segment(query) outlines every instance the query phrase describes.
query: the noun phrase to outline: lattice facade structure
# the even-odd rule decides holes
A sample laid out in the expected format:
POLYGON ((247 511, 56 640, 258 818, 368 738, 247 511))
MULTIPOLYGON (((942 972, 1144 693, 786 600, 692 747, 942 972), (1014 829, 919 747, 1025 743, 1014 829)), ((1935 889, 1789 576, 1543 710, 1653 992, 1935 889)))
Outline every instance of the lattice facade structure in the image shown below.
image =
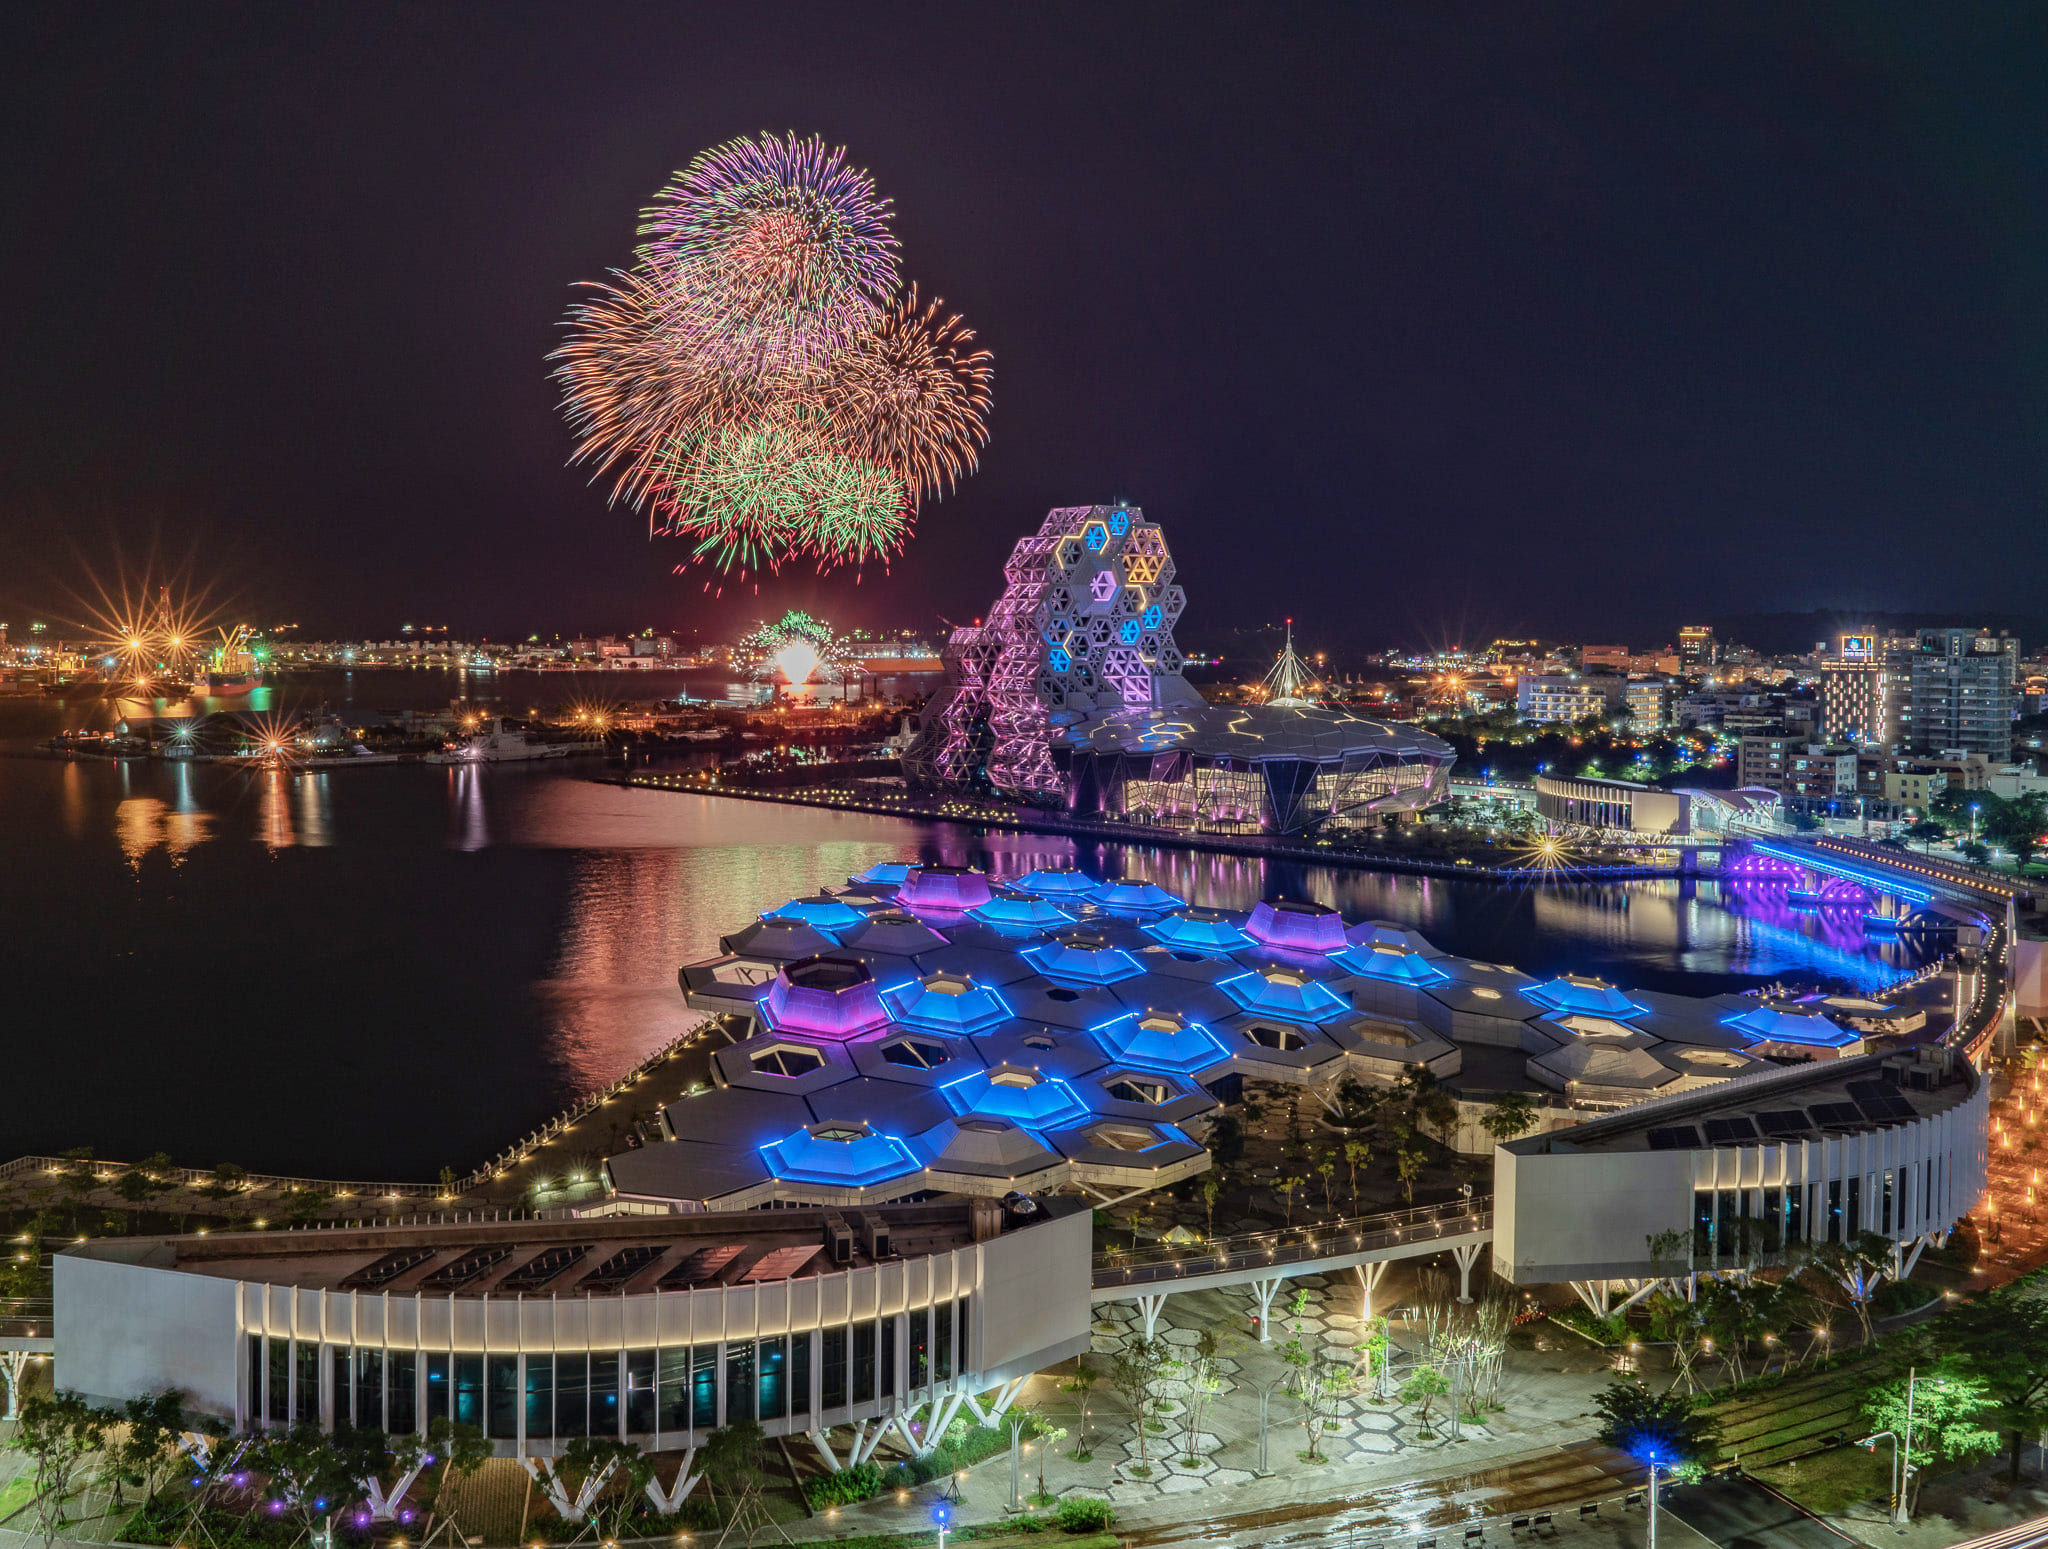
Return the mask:
POLYGON ((925 731, 904 761, 911 777, 956 787, 986 783, 1009 796, 1066 805, 1070 781, 1054 760, 1055 737, 1062 728, 1110 710, 1202 705, 1201 697, 1181 676, 1184 660, 1171 633, 1185 603, 1162 532, 1132 506, 1090 506, 1053 509, 1036 533, 1018 541, 1005 567, 1005 587, 981 627, 955 629, 943 653, 950 680, 926 716, 925 731))
POLYGON ((1185 660, 1172 635, 1186 603, 1162 531, 1135 507, 1093 506, 1054 509, 1035 534, 1018 542, 1005 569, 1005 589, 979 628, 956 630, 945 650, 950 682, 935 699, 904 768, 912 779, 957 788, 988 788, 1010 798, 1166 827, 1216 832, 1299 832, 1328 825, 1355 826, 1442 800, 1454 752, 1423 732, 1321 707, 1295 693, 1258 707, 1211 707, 1183 676, 1185 660))

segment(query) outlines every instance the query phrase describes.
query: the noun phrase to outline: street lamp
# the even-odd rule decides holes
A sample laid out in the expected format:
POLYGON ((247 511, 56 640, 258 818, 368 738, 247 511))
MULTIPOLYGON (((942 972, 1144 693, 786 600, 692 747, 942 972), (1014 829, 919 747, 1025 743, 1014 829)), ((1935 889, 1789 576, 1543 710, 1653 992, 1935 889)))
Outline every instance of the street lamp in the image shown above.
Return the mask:
MULTIPOLYGON (((1907 1493, 1914 1468, 1911 1459, 1911 1452, 1917 1379, 1915 1369, 1909 1366, 1908 1381, 1908 1394, 1904 1438, 1900 1446, 1899 1485, 1895 1500, 1893 1514, 1894 1525, 1903 1528, 1908 1524, 1907 1493)), ((1945 1379, 1931 1378, 1930 1385, 1936 1387, 1946 1386, 1945 1379)))
POLYGON ((1648 1549, 1656 1549, 1659 1473, 1668 1467, 1671 1460, 1655 1441, 1639 1444, 1638 1458, 1646 1464, 1649 1479, 1648 1496, 1648 1549))

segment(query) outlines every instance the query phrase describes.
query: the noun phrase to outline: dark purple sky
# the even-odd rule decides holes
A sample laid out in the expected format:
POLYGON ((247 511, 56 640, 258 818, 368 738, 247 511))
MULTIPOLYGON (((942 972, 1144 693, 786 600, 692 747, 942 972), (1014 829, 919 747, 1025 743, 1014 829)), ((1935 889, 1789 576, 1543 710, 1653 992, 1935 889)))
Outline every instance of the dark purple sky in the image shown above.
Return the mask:
POLYGON ((1666 638, 1680 617, 1820 606, 2014 610, 2040 604, 2048 559, 2048 11, 2028 6, 1030 5, 636 4, 17 6, 0 83, 0 276, 8 368, 0 379, 0 619, 61 608, 81 566, 189 554, 254 616, 361 633, 428 618, 478 632, 726 624, 793 601, 850 622, 931 624, 984 609, 1010 543, 1050 505, 1129 497, 1165 523, 1191 597, 1190 631, 1293 613, 1330 639, 1448 638, 1503 630, 1666 638), (897 202, 906 273, 964 310, 997 356, 994 438, 978 477, 927 516, 892 574, 779 581, 716 605, 574 470, 543 363, 573 283, 628 259, 639 205, 700 147, 770 127, 842 141, 897 202))

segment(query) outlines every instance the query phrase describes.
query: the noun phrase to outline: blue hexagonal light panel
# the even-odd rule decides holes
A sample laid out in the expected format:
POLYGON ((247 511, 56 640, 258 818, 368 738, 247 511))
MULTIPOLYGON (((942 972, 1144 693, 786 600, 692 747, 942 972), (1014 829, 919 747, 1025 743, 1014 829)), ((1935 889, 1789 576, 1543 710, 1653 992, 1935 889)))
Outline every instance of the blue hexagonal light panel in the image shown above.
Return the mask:
POLYGON ((1076 932, 1024 949, 1020 954, 1039 972, 1049 978, 1095 986, 1104 986, 1140 975, 1145 971, 1130 954, 1104 940, 1076 932))
POLYGON ((1229 1051, 1219 1038, 1206 1027, 1170 1013, 1135 1013, 1089 1030, 1114 1061, 1166 1073, 1188 1075, 1227 1059, 1229 1051))
POLYGON ((1368 946, 1352 945, 1331 955, 1331 961, 1360 976, 1387 982, 1415 984, 1428 984, 1448 979, 1449 975, 1421 954, 1409 948, 1382 944, 1368 946))
POLYGON ((913 863, 901 862, 880 862, 849 880, 856 884, 900 885, 908 879, 913 863))
POLYGON ((1084 1121, 1092 1113, 1073 1087, 1061 1078, 1043 1076, 1017 1066, 1001 1065, 988 1070, 975 1072, 942 1088, 942 1093, 960 1116, 977 1115, 1004 1119, 1031 1129, 1068 1126, 1084 1121))
POLYGON ((1039 868, 1014 879, 1011 885, 1018 890, 1049 898, 1079 902, 1091 898, 1100 885, 1099 881, 1074 868, 1039 868))
POLYGON ((1859 1041, 1860 1034, 1844 1028, 1816 1010, 1761 1004, 1725 1020, 1725 1024, 1761 1041, 1825 1048, 1842 1048, 1859 1041))
POLYGON ((1140 912, 1163 912, 1185 908, 1186 900, 1150 882, 1122 880, 1102 884, 1094 893, 1094 901, 1106 909, 1140 912))
POLYGON ((843 900, 824 895, 791 900, 769 912, 769 917, 800 919, 819 930, 837 935, 859 924, 865 917, 863 913, 843 900))
POLYGON ((1327 986, 1299 971, 1278 965, 1246 971, 1218 982, 1218 987, 1245 1009, 1310 1023, 1323 1021, 1352 1009, 1346 1000, 1327 986))
POLYGON ((995 896, 986 903, 968 911, 970 918, 1000 929, 1026 931, 1042 931, 1075 922, 1075 916, 1050 901, 1027 894, 1007 893, 995 896))
POLYGON ((970 1035, 988 1030, 1011 1018, 1013 1012, 995 988, 977 983, 970 975, 940 972, 910 983, 885 989, 882 997, 894 1021, 908 1028, 946 1035, 970 1035))
POLYGON ((777 1179, 823 1186, 867 1187, 922 1170, 919 1160, 903 1140, 874 1132, 865 1125, 830 1122, 800 1128, 759 1148, 770 1171, 777 1179))
POLYGON ((1618 1017, 1647 1014, 1646 1009, 1632 1002, 1626 993, 1600 979, 1573 975, 1564 975, 1523 991, 1530 1000, 1555 1010, 1618 1017))
POLYGON ((1256 944, 1243 929, 1221 911, 1192 909, 1145 923, 1141 929, 1166 946, 1179 950, 1221 954, 1252 947, 1256 944))

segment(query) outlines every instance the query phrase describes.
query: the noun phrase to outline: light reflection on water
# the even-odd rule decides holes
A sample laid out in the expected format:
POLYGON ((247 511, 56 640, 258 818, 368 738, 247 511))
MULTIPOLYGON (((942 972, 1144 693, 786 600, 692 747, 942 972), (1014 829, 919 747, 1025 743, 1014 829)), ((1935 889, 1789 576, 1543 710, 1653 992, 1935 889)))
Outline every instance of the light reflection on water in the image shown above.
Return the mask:
POLYGON ((1628 984, 1704 993, 1782 975, 1869 988, 1910 966, 1911 953, 1760 902, 1734 909, 1717 884, 1668 881, 1520 889, 963 829, 592 783, 575 766, 397 767, 301 772, 193 764, 68 763, 0 757, 0 845, 12 873, 0 890, 0 971, 26 1024, 51 1030, 18 1052, 24 1088, 43 1094, 0 1152, 92 1145, 113 1158, 165 1148, 181 1159, 353 1175, 430 1177, 444 1163, 464 1168, 671 1038, 687 1021, 675 973, 760 912, 891 859, 969 862, 1006 876, 1057 864, 1152 879, 1197 903, 1244 907, 1275 891, 1321 898, 1351 915, 1399 920, 1451 951, 1544 972, 1580 967, 1628 984), (91 1051, 93 1080, 76 1080, 79 1050, 91 1051))

